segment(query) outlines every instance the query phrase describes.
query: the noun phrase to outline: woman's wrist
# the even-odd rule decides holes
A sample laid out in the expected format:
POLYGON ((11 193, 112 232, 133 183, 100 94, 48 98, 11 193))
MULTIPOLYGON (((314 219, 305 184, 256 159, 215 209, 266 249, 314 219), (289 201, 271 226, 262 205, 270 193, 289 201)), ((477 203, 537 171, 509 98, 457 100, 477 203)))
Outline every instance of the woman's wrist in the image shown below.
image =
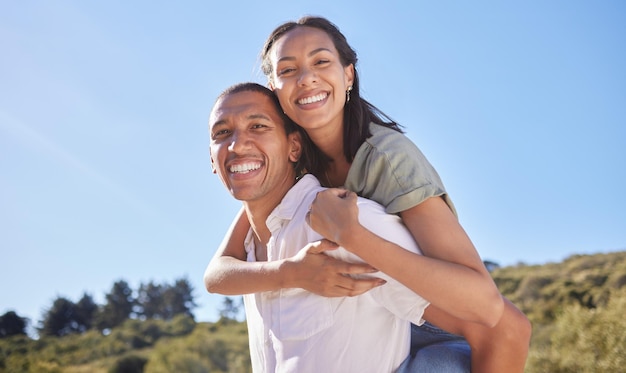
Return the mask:
POLYGON ((356 251, 358 251, 358 240, 361 239, 366 232, 366 230, 361 224, 358 223, 347 226, 340 228, 338 231, 334 242, 338 245, 351 252, 356 254, 356 251))

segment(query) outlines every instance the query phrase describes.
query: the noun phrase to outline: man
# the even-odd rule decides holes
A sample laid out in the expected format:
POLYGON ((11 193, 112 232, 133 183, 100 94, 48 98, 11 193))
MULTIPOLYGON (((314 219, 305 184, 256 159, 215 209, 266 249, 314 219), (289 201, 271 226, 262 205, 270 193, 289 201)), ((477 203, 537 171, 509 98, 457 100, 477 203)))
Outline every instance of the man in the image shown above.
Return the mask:
MULTIPOLYGON (((212 168, 232 195, 243 202, 243 207, 251 226, 245 244, 238 253, 218 253, 219 259, 247 259, 247 269, 224 275, 216 292, 227 294, 243 294, 249 333, 252 364, 254 372, 394 372, 408 356, 410 340, 410 322, 421 324, 423 312, 429 303, 418 295, 383 273, 375 273, 381 279, 372 279, 378 286, 358 296, 323 297, 300 288, 278 285, 269 281, 268 271, 279 270, 280 266, 260 266, 276 263, 287 265, 290 258, 296 257, 307 244, 322 239, 306 222, 308 208, 318 192, 324 189, 312 175, 297 177, 310 154, 302 154, 309 146, 298 128, 285 116, 271 90, 254 83, 244 83, 230 88, 218 97, 210 116, 211 152, 212 168)), ((381 205, 359 198, 359 220, 365 227, 408 250, 420 253, 413 239, 397 216, 385 214, 381 205)), ((325 253, 347 262, 363 262, 357 257, 340 247, 325 253)))

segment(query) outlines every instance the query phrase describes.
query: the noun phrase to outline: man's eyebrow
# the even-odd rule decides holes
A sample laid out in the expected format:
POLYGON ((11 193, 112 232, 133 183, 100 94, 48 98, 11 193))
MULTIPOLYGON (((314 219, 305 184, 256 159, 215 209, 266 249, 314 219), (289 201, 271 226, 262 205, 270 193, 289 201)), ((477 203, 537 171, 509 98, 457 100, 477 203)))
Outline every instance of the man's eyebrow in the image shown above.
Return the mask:
MULTIPOLYGON (((325 51, 332 52, 330 49, 323 47, 319 48, 318 48, 308 53, 307 56, 310 57, 320 52, 325 51)), ((286 56, 279 59, 278 58, 278 62, 287 61, 291 61, 295 60, 295 57, 293 56, 286 56)))
POLYGON ((261 113, 254 113, 256 114, 251 114, 247 116, 247 119, 262 119, 270 121, 272 120, 268 115, 261 113))
POLYGON ((227 123, 227 121, 223 119, 221 119, 217 121, 210 126, 212 130, 213 129, 216 127, 221 126, 228 124, 227 123))
MULTIPOLYGON (((273 121, 271 117, 265 114, 261 113, 254 113, 247 116, 246 117, 247 120, 251 120, 260 119, 268 121, 273 121)), ((211 125, 211 130, 212 130, 218 127, 227 125, 228 121, 224 119, 220 119, 215 122, 211 125)))

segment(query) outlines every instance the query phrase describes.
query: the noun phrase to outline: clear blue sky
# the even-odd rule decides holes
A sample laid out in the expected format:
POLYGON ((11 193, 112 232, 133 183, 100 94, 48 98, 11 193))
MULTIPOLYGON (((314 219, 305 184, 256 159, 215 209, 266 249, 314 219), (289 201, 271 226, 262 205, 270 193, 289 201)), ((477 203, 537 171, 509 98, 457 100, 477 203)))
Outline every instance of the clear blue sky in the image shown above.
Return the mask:
POLYGON ((116 280, 125 279, 134 289, 142 282, 172 283, 185 275, 195 287, 197 320, 215 320, 222 297, 208 295, 202 284, 202 274, 239 206, 227 193, 209 167, 207 120, 214 98, 227 86, 242 81, 266 82, 259 70, 258 55, 266 36, 280 23, 308 14, 324 15, 338 25, 359 54, 363 96, 401 123, 438 170, 459 210, 460 220, 484 258, 505 265, 559 261, 573 254, 626 250, 626 3, 622 1, 429 2, 423 1, 212 2, 122 1, 3 1, 0 8, 0 315, 11 309, 36 323, 58 295, 77 301, 84 291, 92 294, 98 303, 116 280))

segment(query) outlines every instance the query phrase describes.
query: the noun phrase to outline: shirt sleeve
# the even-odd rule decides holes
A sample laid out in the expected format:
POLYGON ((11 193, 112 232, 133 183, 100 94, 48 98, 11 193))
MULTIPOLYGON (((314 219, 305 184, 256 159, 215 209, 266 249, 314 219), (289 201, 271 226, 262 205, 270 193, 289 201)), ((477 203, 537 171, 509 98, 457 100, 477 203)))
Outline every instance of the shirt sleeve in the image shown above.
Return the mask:
POLYGON ((452 211, 456 214, 455 208, 447 194, 439 175, 424 155, 412 141, 404 135, 396 131, 376 125, 371 125, 373 135, 358 149, 352 164, 347 178, 345 187, 364 197, 375 201, 383 205, 388 213, 398 213, 420 204, 429 197, 442 196, 452 211))

